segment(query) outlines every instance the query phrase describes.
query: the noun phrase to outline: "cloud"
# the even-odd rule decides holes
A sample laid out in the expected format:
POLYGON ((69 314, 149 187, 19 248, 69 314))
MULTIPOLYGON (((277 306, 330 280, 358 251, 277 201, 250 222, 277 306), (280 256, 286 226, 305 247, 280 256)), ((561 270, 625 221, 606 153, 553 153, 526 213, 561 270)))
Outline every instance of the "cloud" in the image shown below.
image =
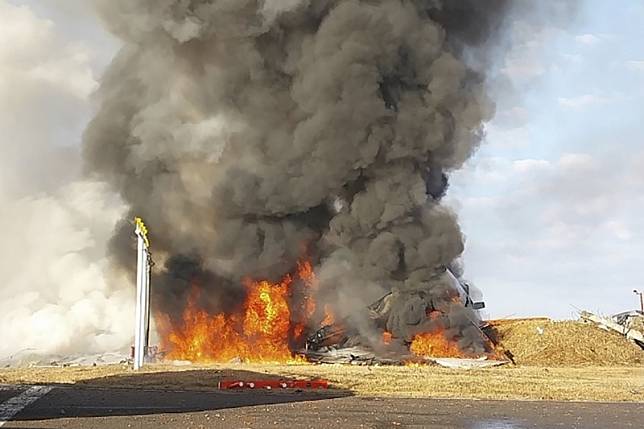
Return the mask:
POLYGON ((594 45, 598 43, 602 40, 601 38, 595 35, 591 34, 582 34, 584 35, 579 35, 575 37, 575 41, 580 44, 588 46, 590 46, 594 45))
POLYGON ((601 96, 593 94, 585 94, 579 96, 567 98, 565 97, 559 97, 558 102, 560 106, 571 109, 581 109, 593 106, 607 104, 618 100, 618 97, 613 97, 601 96))
POLYGON ((581 170, 586 171, 598 166, 596 159, 590 155, 585 153, 566 153, 560 156, 558 161, 558 165, 565 171, 576 170, 581 170))
POLYGON ((504 63, 507 79, 520 95, 497 107, 498 116, 487 128, 487 143, 463 171, 454 173, 448 197, 459 214, 466 235, 465 274, 485 293, 489 311, 496 317, 511 314, 568 317, 575 306, 610 313, 632 308, 628 287, 641 280, 643 274, 641 260, 644 250, 644 163, 642 123, 636 115, 641 109, 641 95, 633 78, 644 70, 644 60, 634 54, 641 27, 630 12, 626 21, 617 19, 607 27, 589 3, 582 8, 569 32, 537 33, 527 25, 510 28, 510 61, 504 63), (510 133, 507 128, 512 122, 514 105, 526 108, 527 123, 510 133), (478 161, 497 157, 493 166, 482 174, 478 161), (553 71, 552 64, 560 66, 560 72, 553 71))
POLYGON ((644 61, 627 61, 626 64, 627 68, 630 70, 638 72, 644 72, 644 61))
POLYGON ((604 228, 611 232, 614 236, 621 240, 627 241, 633 239, 633 233, 629 227, 625 223, 621 221, 609 221, 604 224, 604 228))
POLYGON ((496 120, 486 126, 486 143, 488 147, 495 149, 513 149, 525 147, 531 143, 530 131, 526 125, 515 127, 503 127, 504 124, 497 125, 496 120))
POLYGON ((534 171, 538 171, 552 168, 552 165, 549 161, 540 159, 523 159, 521 160, 517 160, 513 162, 513 170, 519 173, 524 174, 529 173, 534 171))
MULTIPOLYGON (((450 197, 459 201, 451 205, 458 211, 468 237, 465 256, 466 273, 487 295, 488 305, 493 315, 498 316, 511 313, 566 317, 572 304, 579 307, 602 310, 609 313, 627 309, 627 305, 613 289, 629 284, 639 271, 637 262, 644 253, 644 220, 640 215, 644 210, 644 199, 641 195, 644 178, 642 171, 644 152, 600 157, 583 152, 567 153, 553 160, 534 158, 511 161, 496 158, 494 189, 487 183, 478 182, 479 177, 469 172, 457 173, 468 179, 454 181, 450 197), (516 303, 515 297, 532 295, 539 300, 516 303)), ((479 170, 476 160, 467 169, 473 171, 479 170)))
POLYGON ((568 62, 575 65, 579 65, 583 63, 584 58, 582 55, 578 54, 561 54, 562 58, 566 60, 568 62))

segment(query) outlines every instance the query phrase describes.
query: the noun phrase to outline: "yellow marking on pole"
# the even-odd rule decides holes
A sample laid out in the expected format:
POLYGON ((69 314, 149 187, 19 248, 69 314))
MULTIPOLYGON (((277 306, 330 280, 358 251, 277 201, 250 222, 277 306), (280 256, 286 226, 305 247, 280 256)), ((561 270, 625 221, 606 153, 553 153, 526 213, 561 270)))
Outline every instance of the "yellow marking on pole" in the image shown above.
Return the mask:
POLYGON ((135 223, 141 234, 147 249, 148 248, 150 247, 150 243, 148 237, 148 230, 145 224, 141 218, 139 217, 135 217, 135 223))

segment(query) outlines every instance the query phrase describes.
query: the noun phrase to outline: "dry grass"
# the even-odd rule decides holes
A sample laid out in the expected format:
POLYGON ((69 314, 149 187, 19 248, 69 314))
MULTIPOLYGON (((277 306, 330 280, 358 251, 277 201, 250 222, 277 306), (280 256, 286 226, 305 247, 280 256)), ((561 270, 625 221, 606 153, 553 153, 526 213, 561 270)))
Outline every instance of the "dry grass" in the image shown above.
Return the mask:
POLYGON ((513 353, 516 363, 522 365, 555 366, 620 366, 639 365, 644 363, 644 352, 638 347, 617 333, 605 331, 593 325, 575 321, 564 321, 558 322, 547 319, 526 319, 520 320, 497 321, 493 323, 499 334, 499 338, 503 347, 513 353))
POLYGON ((0 383, 21 384, 73 384, 101 387, 207 390, 216 389, 219 380, 242 380, 274 378, 323 378, 330 381, 334 388, 347 390, 357 395, 378 396, 462 398, 481 399, 566 400, 597 401, 621 401, 644 402, 644 352, 617 334, 607 332, 593 326, 576 322, 554 322, 547 319, 501 321, 494 324, 504 347, 512 352, 519 366, 471 370, 459 370, 430 366, 412 367, 368 367, 341 365, 248 365, 244 364, 175 366, 169 365, 150 365, 140 372, 134 372, 124 365, 66 368, 24 368, 0 370, 0 383))
POLYGON ((209 390, 216 389, 219 380, 229 379, 285 378, 289 377, 310 378, 323 378, 332 382, 335 388, 348 390, 357 395, 377 396, 462 398, 483 399, 614 401, 644 402, 644 367, 593 367, 571 368, 517 367, 511 366, 478 370, 456 370, 430 366, 416 367, 369 367, 330 365, 253 365, 235 364, 179 367, 168 365, 153 365, 138 374, 121 365, 83 368, 47 368, 9 369, 0 371, 0 383, 50 384, 55 383, 65 383, 101 387, 141 387, 148 388, 209 390))

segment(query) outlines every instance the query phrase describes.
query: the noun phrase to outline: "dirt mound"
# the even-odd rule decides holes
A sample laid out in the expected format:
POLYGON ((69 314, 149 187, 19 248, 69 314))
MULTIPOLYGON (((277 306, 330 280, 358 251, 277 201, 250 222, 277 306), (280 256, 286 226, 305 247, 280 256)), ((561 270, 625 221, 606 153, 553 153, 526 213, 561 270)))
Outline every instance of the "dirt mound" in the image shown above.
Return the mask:
POLYGON ((619 334, 602 330, 594 325, 575 321, 555 321, 543 319, 504 320, 490 322, 495 331, 501 346, 512 353, 517 364, 522 365, 555 366, 581 366, 585 365, 604 366, 636 365, 644 363, 644 352, 638 347, 619 334))

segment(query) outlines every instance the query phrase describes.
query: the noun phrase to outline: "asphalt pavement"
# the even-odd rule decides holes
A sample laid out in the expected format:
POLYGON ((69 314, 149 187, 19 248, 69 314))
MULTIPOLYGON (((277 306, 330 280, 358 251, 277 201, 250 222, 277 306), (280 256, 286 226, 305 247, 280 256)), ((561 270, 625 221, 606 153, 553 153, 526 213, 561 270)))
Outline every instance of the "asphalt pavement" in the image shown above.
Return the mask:
POLYGON ((250 428, 285 427, 289 429, 364 428, 508 429, 539 428, 619 429, 644 427, 644 404, 622 403, 599 403, 459 400, 380 398, 356 397, 349 393, 330 390, 321 392, 291 391, 189 392, 183 391, 81 388, 72 386, 35 388, 10 386, 0 386, 0 424, 1 428, 95 428, 99 429, 128 428, 250 428), (16 413, 9 419, 6 415, 16 413))

